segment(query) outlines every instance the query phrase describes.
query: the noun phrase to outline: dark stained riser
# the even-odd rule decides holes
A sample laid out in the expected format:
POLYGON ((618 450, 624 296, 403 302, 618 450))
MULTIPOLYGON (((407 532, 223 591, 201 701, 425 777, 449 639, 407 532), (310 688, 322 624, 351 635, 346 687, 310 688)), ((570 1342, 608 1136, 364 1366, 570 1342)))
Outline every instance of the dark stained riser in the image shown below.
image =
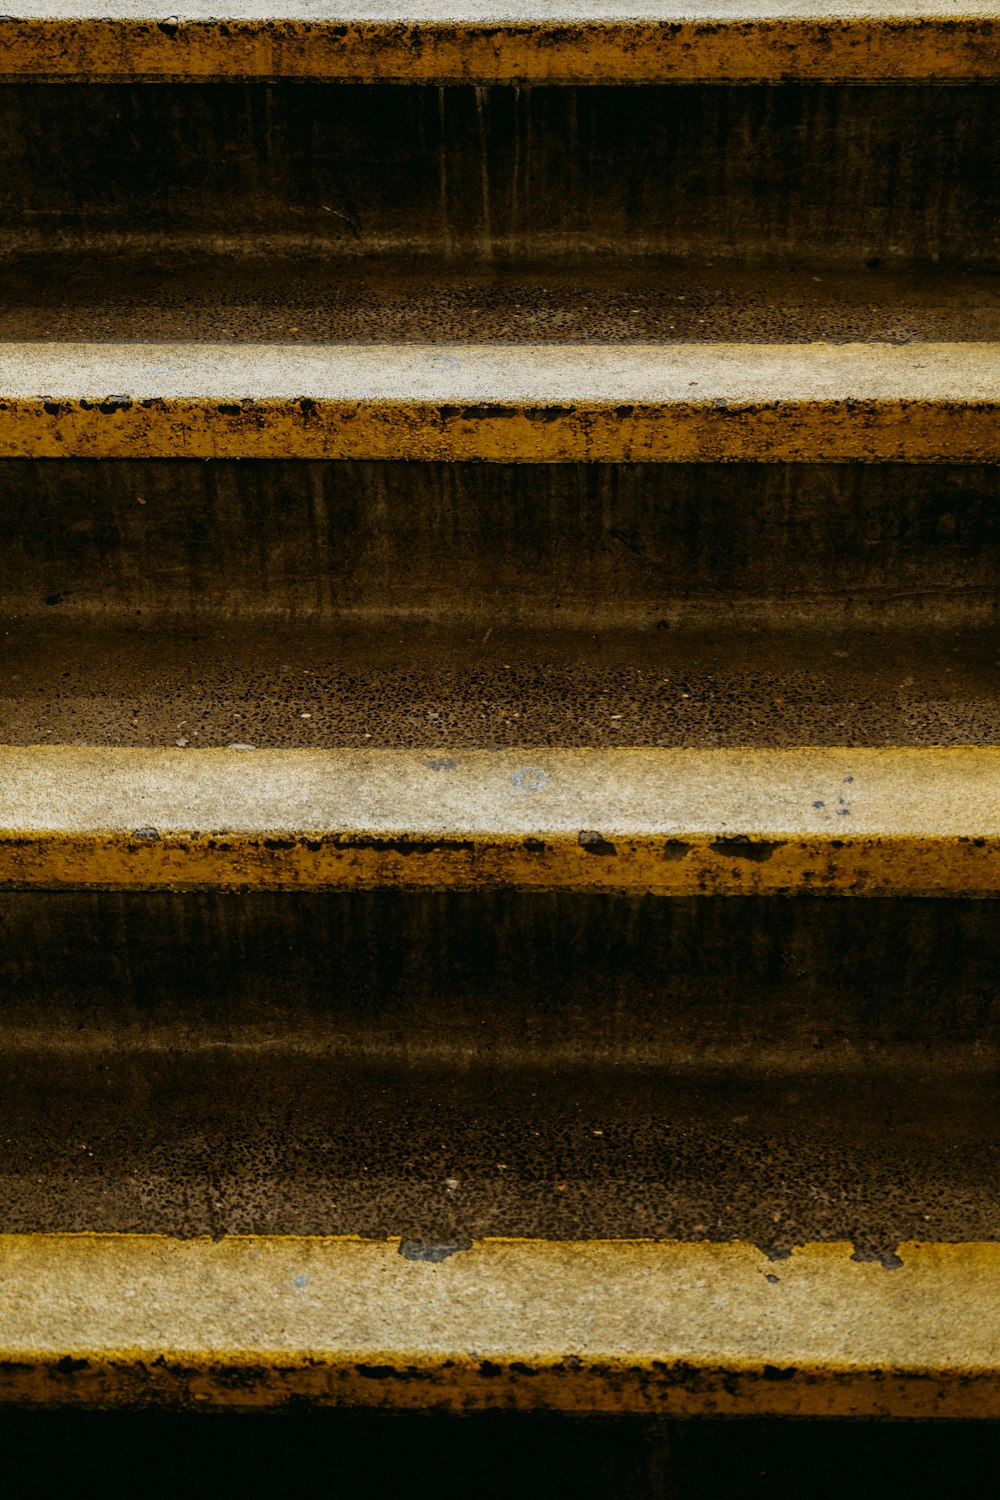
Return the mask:
POLYGON ((535 465, 273 461, 6 461, 0 463, 0 597, 8 616, 103 618, 108 621, 223 619, 419 618, 443 622, 473 618, 487 625, 582 623, 606 627, 717 622, 725 610, 778 624, 785 618, 836 624, 989 619, 995 607, 1000 559, 1000 479, 994 466, 801 464, 535 465))
POLYGON ((0 187, 0 253, 29 249, 125 249, 330 250, 348 256, 399 252, 440 257, 675 253, 701 257, 816 258, 833 263, 995 268, 1000 262, 995 86, 876 88, 814 85, 543 88, 233 83, 198 85, 4 85, 0 91, 0 147, 6 167, 0 187))
POLYGON ((275 1043, 290 1050, 331 1049, 350 1057, 379 1051, 413 1067, 428 1058, 543 1066, 684 1068, 735 1064, 746 1070, 847 1069, 869 1056, 884 1069, 898 1047, 907 1067, 946 1071, 953 1048, 972 1065, 978 1048, 986 1064, 1000 1043, 1000 991, 996 967, 997 900, 796 897, 671 897, 541 892, 380 891, 349 893, 20 891, 0 892, 0 1022, 11 1036, 32 1034, 43 1045, 113 1050, 122 1044, 275 1043))

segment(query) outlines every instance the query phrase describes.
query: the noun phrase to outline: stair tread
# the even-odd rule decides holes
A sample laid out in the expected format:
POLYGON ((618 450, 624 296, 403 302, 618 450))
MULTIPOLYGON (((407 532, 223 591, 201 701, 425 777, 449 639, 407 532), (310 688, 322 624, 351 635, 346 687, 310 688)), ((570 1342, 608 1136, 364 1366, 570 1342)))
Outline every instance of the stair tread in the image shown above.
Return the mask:
POLYGON ((854 268, 807 262, 788 267, 695 258, 604 258, 541 262, 429 264, 421 259, 187 254, 79 256, 67 254, 18 257, 0 265, 0 342, 234 342, 308 347, 317 343, 598 343, 805 344, 815 342, 1000 342, 1000 277, 985 273, 854 268))
POLYGON ((857 894, 983 894, 1000 889, 1000 806, 995 795, 1000 748, 905 749, 468 751, 445 755, 389 750, 256 750, 235 744, 226 750, 7 747, 0 751, 0 787, 6 827, 0 833, 0 881, 7 885, 183 888, 204 885, 274 888, 420 886, 628 889, 680 894, 829 890, 857 894))
POLYGON ((568 0, 555 12, 533 0, 408 1, 404 8, 355 0, 330 15, 308 0, 281 0, 280 5, 244 0, 221 10, 214 0, 190 0, 168 19, 131 0, 20 0, 0 22, 4 75, 105 78, 254 76, 422 81, 650 82, 664 80, 959 80, 996 77, 999 73, 997 4, 977 0, 842 0, 832 9, 807 0, 743 0, 736 7, 717 0, 691 0, 666 8, 627 5, 626 0, 568 0))
POLYGON ((982 1417, 1000 1411, 997 1348, 1000 1331, 994 1288, 1000 1256, 997 1244, 902 1245, 897 1269, 852 1260, 851 1245, 805 1246, 777 1265, 746 1244, 477 1242, 461 1246, 282 1238, 175 1241, 160 1236, 0 1237, 0 1278, 6 1308, 0 1386, 3 1400, 127 1400, 134 1392, 236 1406, 284 1402, 296 1395, 325 1400, 414 1406, 495 1404, 500 1392, 511 1405, 574 1408, 733 1412, 982 1417))
POLYGON ((316 457, 569 461, 826 460, 995 461, 1000 455, 1000 343, 629 344, 355 344, 77 343, 0 344, 0 457, 316 457))
MULTIPOLYGON (((616 954, 573 962, 574 993, 555 997, 525 953, 519 967, 521 987, 499 993, 468 964, 457 996, 451 971, 435 985, 407 954, 394 990, 358 997, 343 943, 316 955, 308 977, 294 947, 265 952, 277 932, 258 903, 247 924, 263 921, 263 974, 237 962, 241 994, 217 998, 232 974, 210 951, 226 930, 213 924, 195 958, 181 958, 136 904, 118 912, 119 932, 142 925, 144 987, 95 997, 92 974, 79 972, 50 997, 39 973, 34 1003, 4 1022, 3 1233, 159 1232, 183 1238, 244 1234, 398 1235, 446 1242, 473 1238, 745 1240, 778 1257, 809 1241, 853 1240, 860 1254, 886 1258, 905 1240, 963 1241, 999 1239, 997 1044, 967 1037, 899 1042, 900 1005, 883 1020, 880 1039, 844 1004, 821 1016, 804 1004, 801 983, 750 973, 760 940, 731 944, 738 975, 706 977, 682 1006, 676 971, 649 978, 642 1000, 624 1000, 616 969, 637 925, 625 915, 616 954), (217 976, 192 1000, 189 974, 199 966, 217 976)), ((869 1018, 885 1003, 887 970, 869 967, 869 1018)), ((175 898, 173 932, 200 930, 176 910, 191 895, 175 898)), ((947 984, 935 1011, 964 1009, 947 984)), ((489 950, 495 938, 484 924, 469 945, 489 950)), ((45 925, 51 943, 68 934, 50 914, 45 925)), ((301 927, 299 948, 315 944, 316 925, 301 927)), ((373 952, 369 969, 390 967, 373 952)), ((989 943, 989 914, 978 928, 989 943)))
POLYGON ((648 747, 938 746, 1000 743, 1000 662, 993 623, 972 631, 942 628, 936 611, 966 612, 969 601, 924 601, 934 623, 909 631, 849 628, 835 618, 824 630, 815 626, 823 601, 803 598, 800 616, 813 618, 813 628, 753 629, 747 602, 705 601, 703 613, 716 615, 716 629, 597 630, 496 628, 489 612, 435 628, 408 620, 378 625, 202 618, 185 625, 110 628, 83 612, 55 625, 50 616, 73 605, 67 601, 0 628, 0 640, 10 665, 0 695, 0 742, 143 748, 177 745, 223 748, 237 737, 262 749, 347 748, 427 750, 648 747))

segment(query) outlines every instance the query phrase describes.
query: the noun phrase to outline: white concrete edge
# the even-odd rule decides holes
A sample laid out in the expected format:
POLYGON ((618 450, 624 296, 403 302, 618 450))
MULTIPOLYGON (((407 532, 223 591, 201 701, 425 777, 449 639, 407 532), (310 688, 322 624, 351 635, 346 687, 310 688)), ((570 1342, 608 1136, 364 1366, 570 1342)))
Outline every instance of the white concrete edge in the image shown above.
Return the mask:
POLYGON ((723 750, 559 750, 487 751, 106 749, 82 747, 0 748, 0 831, 11 834, 131 835, 137 832, 254 835, 352 832, 376 836, 577 837, 583 831, 609 837, 745 835, 782 838, 879 836, 883 837, 1000 837, 1000 748, 723 750))
POLYGON ((853 1258, 849 1243, 805 1246, 778 1263, 744 1243, 479 1241, 434 1260, 408 1257, 405 1243, 287 1237, 177 1241, 158 1236, 96 1235, 0 1235, 0 1294, 5 1308, 0 1343, 3 1360, 37 1361, 61 1356, 143 1358, 167 1351, 208 1362, 265 1356, 352 1361, 388 1354, 405 1361, 524 1359, 532 1364, 573 1354, 580 1360, 636 1363, 674 1360, 736 1366, 766 1362, 847 1370, 997 1369, 1000 1359, 1000 1247, 993 1245, 902 1245, 897 1269, 853 1258))
POLYGON ((337 403, 471 403, 549 406, 559 404, 629 405, 847 401, 1000 402, 1000 343, 810 344, 373 344, 45 343, 0 343, 0 399, 31 401, 298 401, 304 398, 337 403))

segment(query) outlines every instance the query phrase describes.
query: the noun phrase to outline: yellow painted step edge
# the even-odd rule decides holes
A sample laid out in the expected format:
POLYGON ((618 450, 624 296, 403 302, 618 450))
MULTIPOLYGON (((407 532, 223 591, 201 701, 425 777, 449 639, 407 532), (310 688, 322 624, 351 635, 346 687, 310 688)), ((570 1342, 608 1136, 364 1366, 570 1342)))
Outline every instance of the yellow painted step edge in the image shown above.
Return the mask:
POLYGON ((811 1244, 776 1262, 745 1243, 480 1241, 462 1247, 320 1238, 242 1237, 178 1241, 158 1236, 0 1235, 0 1402, 112 1406, 137 1401, 247 1407, 276 1406, 292 1400, 402 1408, 557 1408, 562 1410, 825 1416, 1000 1417, 1000 1244, 900 1244, 889 1264, 853 1259, 850 1244, 811 1244))
POLYGON ((402 751, 384 750, 140 750, 75 747, 0 748, 0 887, 41 887, 289 889, 390 887, 627 890, 673 895, 778 893, 990 895, 1000 893, 1000 748, 923 749, 402 751))
POLYGON ((814 13, 807 7, 744 4, 730 12, 701 4, 646 19, 615 15, 624 7, 567 5, 564 15, 538 20, 513 7, 465 7, 457 12, 440 5, 413 5, 394 17, 368 18, 345 11, 321 18, 242 13, 208 18, 189 5, 176 16, 119 16, 110 2, 103 16, 39 1, 29 14, 0 19, 0 77, 112 80, 225 78, 229 77, 337 79, 364 82, 580 83, 737 82, 791 79, 872 82, 970 82, 1000 77, 1000 20, 992 6, 934 5, 837 7, 837 14, 814 13))
POLYGON ((0 457, 188 458, 323 458, 561 462, 832 461, 994 462, 1000 460, 1000 343, 571 345, 407 344, 391 345, 37 344, 0 344, 0 457))

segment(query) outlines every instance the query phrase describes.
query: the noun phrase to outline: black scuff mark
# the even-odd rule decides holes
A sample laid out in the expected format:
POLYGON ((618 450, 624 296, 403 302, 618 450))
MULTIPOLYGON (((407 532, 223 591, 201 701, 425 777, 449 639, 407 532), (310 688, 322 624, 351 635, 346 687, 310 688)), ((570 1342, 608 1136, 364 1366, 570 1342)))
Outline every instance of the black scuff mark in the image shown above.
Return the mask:
POLYGON ((371 851, 378 854, 393 853, 403 856, 418 855, 431 855, 439 853, 475 853, 477 846, 475 840, 441 838, 437 839, 409 838, 381 838, 362 835, 348 835, 332 834, 317 840, 307 841, 306 847, 314 852, 326 847, 341 851, 371 851))
POLYGON ((904 1262, 895 1250, 880 1249, 856 1245, 851 1257, 852 1262, 863 1264, 868 1263, 880 1263, 884 1269, 890 1271, 902 1268, 904 1262))
POLYGON ((720 838, 710 843, 709 847, 714 854, 760 863, 768 861, 783 845, 781 841, 760 840, 741 837, 720 838))
POLYGON ((757 1243, 757 1247, 768 1261, 775 1262, 784 1261, 790 1259, 793 1247, 774 1244, 757 1243))
POLYGON ((670 839, 665 841, 662 852, 664 858, 668 861, 679 861, 687 856, 691 849, 691 845, 682 840, 670 839))
POLYGON ((596 830, 581 830, 578 835, 578 844, 586 853, 601 857, 615 856, 617 852, 615 844, 605 838, 596 830))
POLYGON ((435 1264, 439 1264, 454 1254, 472 1249, 471 1239, 448 1242, 440 1242, 411 1239, 402 1239, 397 1252, 407 1260, 435 1264))

